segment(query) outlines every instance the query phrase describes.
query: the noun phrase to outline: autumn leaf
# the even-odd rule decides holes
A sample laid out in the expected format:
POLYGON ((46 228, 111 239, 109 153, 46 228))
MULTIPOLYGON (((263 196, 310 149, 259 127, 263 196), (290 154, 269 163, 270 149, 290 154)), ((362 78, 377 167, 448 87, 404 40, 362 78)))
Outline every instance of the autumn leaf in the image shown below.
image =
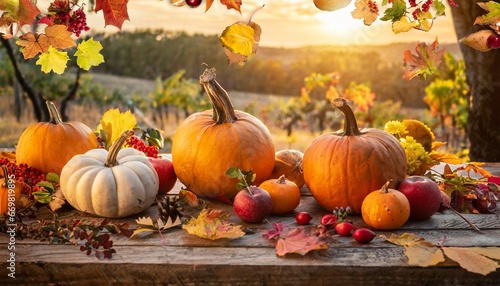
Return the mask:
POLYGON ((174 222, 169 216, 166 222, 159 218, 155 221, 150 217, 141 217, 137 219, 136 218, 136 222, 139 226, 135 229, 130 237, 144 237, 157 232, 162 232, 174 227, 181 225, 181 221, 178 216, 174 222))
POLYGON ((43 72, 48 73, 52 71, 57 74, 63 74, 67 66, 67 62, 69 61, 69 57, 66 52, 59 51, 50 46, 47 51, 41 54, 36 62, 36 65, 40 65, 43 72))
POLYGON ((458 263, 461 267, 470 272, 477 273, 482 275, 486 275, 497 270, 500 266, 497 262, 486 257, 476 252, 474 248, 450 247, 443 247, 443 252, 449 259, 453 260, 458 263))
POLYGON ((414 28, 420 30, 427 32, 432 28, 433 23, 433 19, 432 15, 429 11, 427 12, 422 12, 418 13, 417 20, 418 25, 414 28))
POLYGON ((178 198, 176 205, 178 210, 181 214, 186 217, 193 217, 199 215, 200 211, 207 208, 208 204, 205 200, 198 198, 198 196, 192 192, 184 188, 179 191, 178 198))
POLYGON ((76 51, 75 55, 77 58, 77 65, 81 68, 88 71, 92 66, 97 66, 104 62, 104 58, 100 52, 103 48, 100 42, 92 40, 94 39, 92 38, 84 41, 79 44, 76 51))
POLYGON ((403 0, 393 0, 392 3, 392 7, 388 8, 384 11, 384 15, 379 19, 383 21, 387 21, 389 20, 393 22, 395 22, 399 20, 405 15, 407 7, 406 6, 406 2, 403 0))
POLYGON ((315 235, 311 235, 307 233, 305 228, 294 228, 287 233, 286 236, 279 238, 276 245, 276 254, 279 256, 284 256, 290 253, 296 253, 304 255, 313 250, 328 249, 328 244, 315 235))
POLYGON ((404 246, 405 250, 405 254, 408 259, 408 264, 411 265, 423 267, 433 266, 445 261, 445 258, 441 249, 436 246, 432 243, 427 241, 418 241, 404 246))
POLYGON ((121 113, 119 109, 110 109, 102 115, 100 123, 97 128, 98 132, 100 133, 105 144, 106 148, 109 148, 113 142, 120 137, 125 130, 132 129, 137 125, 136 117, 129 111, 121 113))
POLYGON ((16 43, 22 47, 22 52, 25 59, 33 58, 39 53, 43 53, 47 51, 51 45, 55 49, 64 49, 72 47, 76 45, 74 41, 71 37, 72 33, 68 31, 65 25, 54 25, 45 28, 45 34, 41 34, 29 32, 19 38, 19 39, 16 43))
POLYGON ((392 27, 393 32, 396 34, 404 32, 407 32, 413 28, 419 25, 418 22, 414 21, 410 21, 407 16, 404 16, 400 18, 402 19, 396 20, 398 21, 393 22, 392 27))
MULTIPOLYGON (((220 0, 221 4, 222 4, 226 6, 228 10, 233 9, 241 13, 241 11, 240 6, 242 5, 242 1, 240 0, 220 0)), ((207 4, 208 6, 208 3, 207 4)))
POLYGON ((214 240, 225 238, 238 238, 245 235, 241 225, 236 225, 229 223, 228 218, 229 218, 229 214, 220 210, 210 209, 206 208, 201 211, 198 217, 190 219, 182 228, 186 230, 190 234, 203 238, 214 240))
POLYGON ((377 19, 378 15, 378 7, 376 3, 370 0, 356 0, 355 5, 355 10, 351 12, 352 17, 355 19, 363 19, 364 24, 368 26, 370 25, 377 19))
POLYGON ((391 234, 388 238, 386 235, 382 234, 379 236, 389 242, 394 244, 403 246, 413 244, 424 240, 424 238, 412 233, 404 233, 400 235, 399 235, 392 233, 391 234))
POLYGON ((281 222, 274 222, 276 223, 272 223, 273 229, 265 231, 265 233, 261 235, 269 240, 276 239, 274 238, 279 238, 280 236, 283 232, 284 228, 284 224, 281 222))
POLYGON ((32 25, 37 16, 40 14, 40 11, 36 5, 36 2, 32 2, 31 0, 19 0, 19 9, 17 13, 17 19, 19 20, 19 24, 22 26, 27 24, 28 25, 32 25))
POLYGON ((403 60, 406 71, 405 77, 410 80, 416 76, 420 79, 426 79, 427 75, 432 75, 437 72, 437 69, 445 52, 445 48, 439 49, 439 44, 437 39, 429 46, 424 42, 419 43, 415 49, 416 55, 412 54, 410 50, 405 50, 403 60))
POLYGON ((477 2, 478 5, 485 10, 489 12, 488 13, 484 15, 477 17, 474 23, 475 26, 475 24, 488 25, 496 25, 496 23, 500 22, 500 3, 493 1, 489 1, 487 2, 477 2))
POLYGON ((252 54, 254 45, 256 41, 254 40, 255 31, 252 27, 244 22, 237 22, 227 27, 222 33, 220 39, 224 46, 233 53, 237 53, 246 56, 252 54))
POLYGON ((121 30, 124 21, 129 19, 128 11, 127 6, 129 0, 96 0, 95 11, 96 13, 102 9, 104 17, 105 22, 105 26, 109 25, 113 25, 121 30))

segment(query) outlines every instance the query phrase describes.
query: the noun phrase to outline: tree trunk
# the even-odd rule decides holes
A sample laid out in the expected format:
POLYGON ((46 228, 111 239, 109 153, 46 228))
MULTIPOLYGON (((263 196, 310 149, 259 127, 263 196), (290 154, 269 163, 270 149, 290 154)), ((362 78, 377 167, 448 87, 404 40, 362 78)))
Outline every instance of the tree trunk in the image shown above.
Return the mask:
MULTIPOLYGON (((466 73, 467 81, 470 87, 470 98, 468 116, 468 123, 470 147, 470 157, 471 161, 495 162, 500 162, 500 76, 500 50, 492 50, 488 52, 481 52, 460 43, 460 47, 466 67, 466 73)), ((453 19, 458 40, 471 33, 489 27, 480 25, 473 25, 476 17, 488 13, 476 4, 481 1, 461 0, 456 1, 460 7, 452 7, 453 19)))

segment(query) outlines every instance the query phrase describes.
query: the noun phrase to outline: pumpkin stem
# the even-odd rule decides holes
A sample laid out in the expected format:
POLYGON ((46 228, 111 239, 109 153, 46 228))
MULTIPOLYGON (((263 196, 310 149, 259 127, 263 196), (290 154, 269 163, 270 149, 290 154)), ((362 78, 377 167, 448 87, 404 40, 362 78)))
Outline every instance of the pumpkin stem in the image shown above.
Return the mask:
POLYGON ((128 138, 134 135, 134 131, 132 130, 125 130, 115 141, 111 146, 108 153, 105 164, 106 167, 112 167, 118 165, 117 158, 118 153, 121 149, 128 138))
POLYGON ((62 124, 63 122, 57 109, 53 102, 49 101, 46 101, 46 105, 48 109, 50 117, 49 123, 54 124, 62 124))
POLYGON ((388 193, 388 191, 389 187, 388 189, 389 184, 394 180, 392 179, 389 180, 384 184, 380 190, 380 193, 384 193, 382 194, 388 193))
POLYGON ((226 91, 220 85, 216 80, 215 68, 207 68, 200 77, 199 81, 203 86, 205 91, 209 97, 212 104, 213 112, 213 120, 218 124, 227 123, 231 123, 237 120, 234 110, 233 106, 226 91))
POLYGON ((282 174, 277 180, 278 183, 281 184, 285 184, 286 182, 286 178, 284 174, 282 174))
POLYGON ((9 179, 9 174, 7 165, 2 165, 2 169, 4 177, 4 184, 3 182, 2 187, 6 187, 8 183, 7 183, 9 179))
POLYGON ((352 110, 348 104, 346 99, 341 97, 339 97, 334 99, 332 103, 336 107, 343 113, 345 117, 344 126, 344 131, 343 136, 352 136, 361 135, 361 133, 358 128, 356 119, 352 110))

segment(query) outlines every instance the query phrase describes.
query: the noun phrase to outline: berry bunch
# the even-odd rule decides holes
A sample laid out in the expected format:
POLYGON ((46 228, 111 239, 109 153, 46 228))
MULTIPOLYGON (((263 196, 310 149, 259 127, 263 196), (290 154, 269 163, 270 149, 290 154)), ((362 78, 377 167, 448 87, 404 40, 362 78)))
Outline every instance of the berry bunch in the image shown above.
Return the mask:
POLYGON ((68 31, 74 33, 77 37, 80 36, 81 32, 90 30, 90 28, 87 24, 86 19, 86 15, 82 7, 78 6, 75 4, 72 5, 68 2, 63 1, 59 1, 51 4, 48 10, 50 13, 46 16, 41 18, 39 22, 40 24, 55 25, 65 25, 68 31), (79 7, 74 11, 74 7, 79 7))
POLYGON ((151 145, 146 145, 146 143, 138 137, 136 136, 132 136, 126 140, 126 146, 129 147, 133 148, 144 153, 147 157, 158 158, 158 156, 159 150, 157 146, 151 145))
POLYGON ((16 181, 25 183, 31 187, 35 186, 38 182, 47 180, 45 174, 39 170, 33 167, 31 167, 26 164, 21 164, 17 165, 16 163, 12 162, 5 158, 0 158, 0 166, 6 165, 9 173, 14 175, 16 181))

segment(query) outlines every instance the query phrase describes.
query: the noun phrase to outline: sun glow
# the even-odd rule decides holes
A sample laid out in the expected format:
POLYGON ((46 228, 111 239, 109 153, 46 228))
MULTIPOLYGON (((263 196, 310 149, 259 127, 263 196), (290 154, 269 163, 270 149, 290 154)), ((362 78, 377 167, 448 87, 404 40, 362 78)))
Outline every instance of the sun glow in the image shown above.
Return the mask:
POLYGON ((358 19, 354 19, 351 14, 355 7, 349 6, 335 11, 329 12, 320 12, 315 15, 315 18, 318 19, 321 24, 320 29, 337 34, 346 35, 352 34, 360 29, 364 26, 362 20, 358 19))

